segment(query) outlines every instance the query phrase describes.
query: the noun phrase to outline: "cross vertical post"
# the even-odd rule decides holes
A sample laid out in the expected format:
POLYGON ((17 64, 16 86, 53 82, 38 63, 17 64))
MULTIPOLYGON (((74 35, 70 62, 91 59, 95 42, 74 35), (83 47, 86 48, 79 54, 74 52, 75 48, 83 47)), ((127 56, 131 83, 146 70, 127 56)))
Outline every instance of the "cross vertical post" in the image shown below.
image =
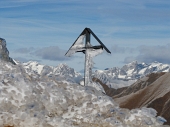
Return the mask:
POLYGON ((88 53, 88 49, 90 46, 90 35, 89 31, 86 30, 86 34, 85 47, 85 63, 84 67, 85 65, 84 70, 84 85, 87 86, 89 82, 90 73, 90 69, 88 65, 90 59, 88 53))

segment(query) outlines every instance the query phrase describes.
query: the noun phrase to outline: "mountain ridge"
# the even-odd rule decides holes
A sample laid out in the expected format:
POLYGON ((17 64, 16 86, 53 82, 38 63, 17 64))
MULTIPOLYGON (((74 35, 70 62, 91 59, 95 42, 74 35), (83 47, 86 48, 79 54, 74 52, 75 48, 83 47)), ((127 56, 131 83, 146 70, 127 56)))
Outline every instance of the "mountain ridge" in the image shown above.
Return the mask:
POLYGON ((121 68, 116 67, 110 68, 106 70, 96 70, 93 75, 96 78, 100 80, 105 84, 112 88, 116 88, 115 89, 128 86, 132 84, 140 78, 143 77, 148 74, 152 73, 161 72, 170 72, 170 66, 169 64, 165 64, 157 62, 149 63, 151 64, 141 63, 136 62, 138 61, 134 61, 130 63, 125 65, 121 68))
MULTIPOLYGON (((106 84, 109 88, 113 88, 116 89, 129 86, 138 80, 138 79, 143 77, 151 73, 162 72, 169 72, 170 70, 170 65, 157 62, 149 63, 151 64, 141 63, 136 62, 138 61, 134 61, 130 63, 125 65, 121 68, 116 67, 110 68, 109 68, 106 70, 97 70, 93 72, 92 77, 99 79, 102 83, 106 84)), ((34 61, 30 61, 28 62, 23 64, 28 72, 29 74, 29 71, 34 71, 34 72, 39 74, 42 75, 54 76, 59 77, 58 80, 62 79, 62 80, 66 79, 66 81, 71 82, 73 82, 80 83, 80 82, 83 78, 84 77, 80 74, 82 73, 77 72, 72 68, 67 65, 62 63, 56 66, 56 67, 45 65, 39 64, 38 62, 34 61)))

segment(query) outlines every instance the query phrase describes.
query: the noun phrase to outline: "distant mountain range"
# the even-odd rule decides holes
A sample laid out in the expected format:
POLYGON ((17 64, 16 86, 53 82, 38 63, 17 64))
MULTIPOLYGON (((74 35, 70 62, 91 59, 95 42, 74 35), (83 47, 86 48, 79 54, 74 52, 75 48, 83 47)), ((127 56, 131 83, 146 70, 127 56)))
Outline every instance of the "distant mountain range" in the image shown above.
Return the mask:
POLYGON ((96 70, 93 75, 94 77, 98 79, 103 83, 107 85, 112 88, 119 88, 131 85, 132 84, 140 78, 151 73, 162 72, 170 72, 170 65, 157 62, 149 63, 150 64, 143 63, 139 63, 136 61, 134 61, 130 63, 125 65, 121 68, 116 67, 105 69, 107 70, 96 70))
POLYGON ((41 76, 47 76, 52 78, 56 78, 57 81, 65 81, 71 83, 79 83, 82 78, 83 78, 80 73, 76 72, 74 69, 69 67, 68 65, 64 64, 59 64, 59 65, 55 67, 46 65, 42 65, 35 61, 29 61, 31 62, 23 63, 23 65, 28 74, 33 74, 33 73, 37 74, 41 76))
MULTIPOLYGON (((150 64, 143 63, 139 63, 136 61, 134 61, 130 63, 125 65, 121 68, 116 67, 110 68, 108 68, 104 70, 97 70, 93 72, 92 76, 98 79, 109 87, 111 88, 115 88, 115 89, 124 87, 129 86, 139 79, 140 78, 151 73, 162 72, 170 72, 170 65, 157 62, 149 63, 150 64)), ((42 65, 37 62, 33 61, 31 61, 23 64, 24 67, 29 74, 37 76, 36 74, 37 74, 41 76, 49 76, 49 77, 57 79, 59 81, 64 81, 72 83, 80 83, 81 80, 82 82, 83 77, 81 73, 77 72, 72 68, 65 64, 59 64, 58 66, 54 67, 46 65, 42 65)), ((13 64, 17 64, 17 61, 16 61, 9 57, 9 52, 7 48, 6 47, 6 43, 5 39, 1 38, 0 39, 0 45, 2 48, 0 51, 0 59, 6 61, 10 62, 13 64)), ((20 61, 19 64, 21 64, 20 61)))
MULTIPOLYGON (((170 72, 170 65, 157 62, 149 63, 151 64, 141 63, 136 62, 138 61, 134 61, 130 63, 125 65, 121 68, 116 67, 105 69, 107 70, 97 70, 93 72, 93 77, 97 78, 98 79, 103 83, 107 85, 107 86, 111 88, 115 88, 115 89, 124 87, 129 86, 135 82, 140 78, 151 73, 162 72, 170 72)), ((65 64, 59 64, 59 65, 55 67, 46 65, 42 65, 37 62, 33 61, 29 61, 31 62, 23 63, 24 68, 26 69, 27 73, 32 73, 33 72, 42 76, 47 75, 45 76, 54 77, 59 81, 61 81, 65 80, 66 82, 75 83, 80 83, 80 82, 83 78, 84 77, 80 74, 82 73, 77 72, 72 68, 65 64)))

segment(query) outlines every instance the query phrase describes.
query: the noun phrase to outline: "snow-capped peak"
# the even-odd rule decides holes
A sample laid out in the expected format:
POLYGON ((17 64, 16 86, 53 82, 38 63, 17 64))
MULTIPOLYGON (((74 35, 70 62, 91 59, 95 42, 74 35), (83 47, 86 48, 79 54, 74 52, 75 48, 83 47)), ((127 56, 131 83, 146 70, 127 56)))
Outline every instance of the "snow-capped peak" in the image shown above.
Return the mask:
POLYGON ((43 76, 45 75, 50 77, 54 77, 59 81, 64 80, 68 82, 77 83, 79 83, 82 78, 81 74, 77 72, 72 68, 65 64, 62 64, 62 63, 55 67, 46 65, 39 64, 38 62, 34 61, 30 61, 26 63, 23 63, 23 65, 27 73, 33 74, 34 73, 41 75, 39 76, 43 76))
POLYGON ((25 68, 26 69, 31 71, 35 71, 36 73, 41 74, 41 73, 43 69, 44 65, 42 65, 35 61, 30 61, 26 63, 23 63, 23 64, 25 68))
POLYGON ((56 75, 68 75, 73 76, 74 74, 74 77, 76 73, 72 67, 71 69, 68 65, 64 64, 59 64, 59 65, 55 67, 54 72, 56 75))

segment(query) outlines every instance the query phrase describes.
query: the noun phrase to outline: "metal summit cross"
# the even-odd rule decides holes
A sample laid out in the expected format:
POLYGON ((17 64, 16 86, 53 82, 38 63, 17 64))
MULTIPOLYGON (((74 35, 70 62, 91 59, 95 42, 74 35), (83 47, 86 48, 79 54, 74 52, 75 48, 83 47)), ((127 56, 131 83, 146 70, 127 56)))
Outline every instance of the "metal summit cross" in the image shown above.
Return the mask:
POLYGON ((92 81, 91 77, 92 71, 92 67, 93 63, 92 58, 97 55, 103 52, 103 48, 104 50, 105 48, 106 52, 111 53, 106 47, 93 32, 90 28, 85 28, 75 41, 69 49, 65 55, 66 56, 70 56, 75 53, 78 52, 83 52, 85 55, 85 61, 84 78, 84 85, 86 86, 92 81), (94 38, 98 41, 100 45, 94 46, 91 45, 90 38, 90 34, 92 34, 94 38), (84 43, 84 38, 86 38, 85 41, 84 43))

